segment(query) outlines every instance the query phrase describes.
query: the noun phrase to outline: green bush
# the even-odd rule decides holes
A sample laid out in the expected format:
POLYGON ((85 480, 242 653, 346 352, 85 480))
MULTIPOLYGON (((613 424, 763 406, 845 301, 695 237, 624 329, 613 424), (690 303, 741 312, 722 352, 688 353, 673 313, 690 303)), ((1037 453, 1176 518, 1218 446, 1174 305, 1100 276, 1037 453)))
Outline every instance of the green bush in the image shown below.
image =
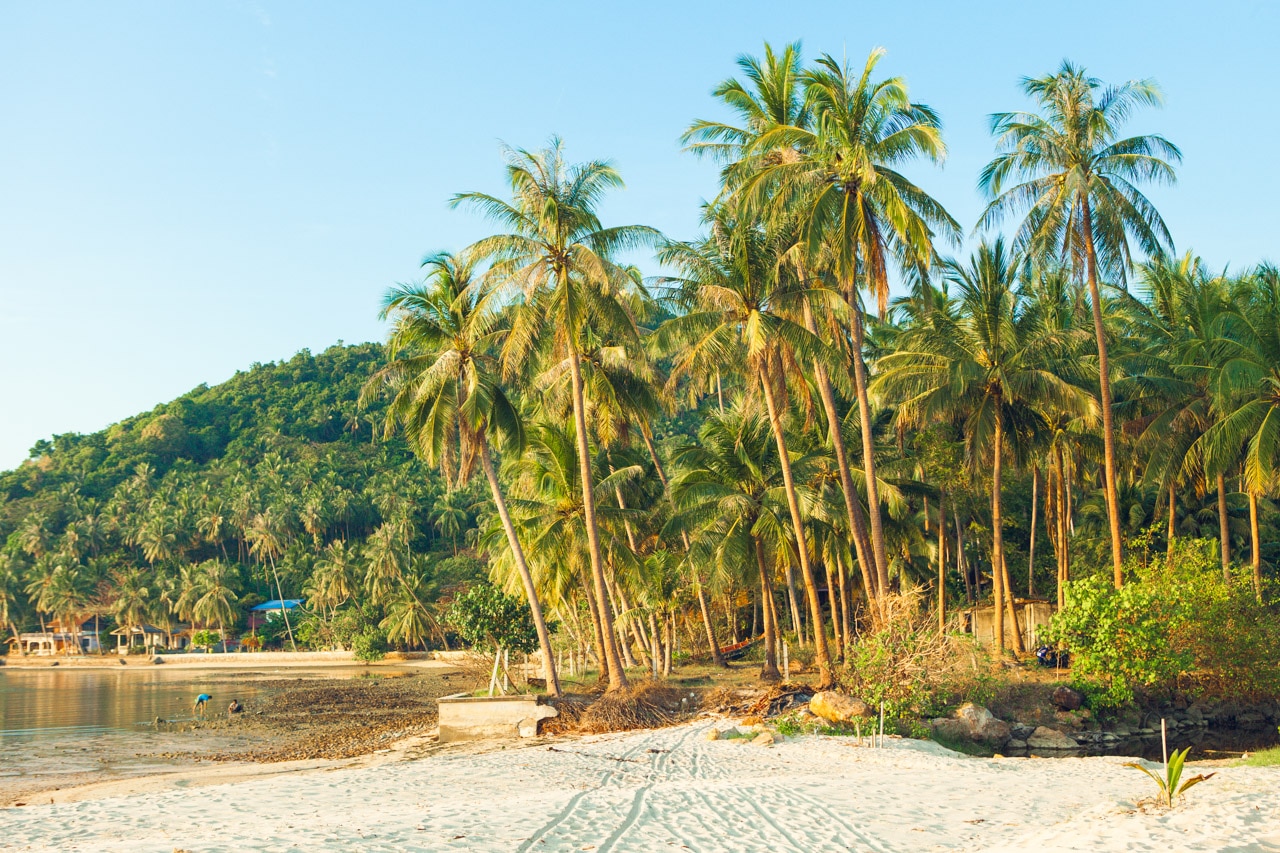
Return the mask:
POLYGON ((1243 571, 1230 581, 1224 580, 1214 541, 1188 540, 1178 542, 1169 561, 1162 556, 1144 566, 1128 565, 1130 580, 1118 591, 1103 574, 1071 582, 1066 588, 1066 607, 1054 617, 1044 636, 1050 641, 1061 643, 1072 653, 1072 672, 1091 707, 1105 711, 1134 701, 1136 691, 1170 691, 1178 689, 1200 696, 1227 696, 1252 699, 1280 696, 1280 663, 1275 652, 1280 646, 1280 620, 1257 600, 1243 571))
POLYGON ((488 582, 474 585, 454 600, 446 615, 446 621, 455 628, 460 636, 475 648, 494 653, 502 649, 514 652, 531 652, 539 646, 531 611, 525 602, 507 595, 488 582))
POLYGON ((385 655, 388 649, 388 644, 385 632, 376 627, 369 627, 353 638, 351 645, 355 659, 363 661, 372 661, 381 660, 385 655))
POLYGON ((221 636, 217 631, 206 629, 202 629, 195 632, 192 637, 191 646, 208 650, 222 641, 221 636))

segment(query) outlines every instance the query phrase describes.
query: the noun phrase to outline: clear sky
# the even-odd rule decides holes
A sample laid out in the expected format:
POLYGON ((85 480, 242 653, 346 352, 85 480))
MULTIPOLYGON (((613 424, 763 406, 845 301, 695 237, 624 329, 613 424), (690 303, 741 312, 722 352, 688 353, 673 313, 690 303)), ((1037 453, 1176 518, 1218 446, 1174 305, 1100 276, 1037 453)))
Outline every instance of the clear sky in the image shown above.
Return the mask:
POLYGON ((800 38, 809 57, 827 51, 860 63, 874 45, 889 49, 882 71, 907 77, 913 97, 941 111, 951 155, 943 170, 920 167, 911 174, 968 227, 981 209, 975 177, 992 152, 985 115, 1022 106, 1019 77, 1049 72, 1068 56, 1107 81, 1154 76, 1167 92, 1167 108, 1138 114, 1133 132, 1162 132, 1185 152, 1178 187, 1151 191, 1181 250, 1193 248, 1216 266, 1280 258, 1276 37, 1280 34, 1280 4, 1269 2, 947 2, 531 3, 19 2, 0 0, 0 469, 19 464, 37 438, 96 429, 256 363, 287 358, 298 350, 382 338, 376 305, 387 285, 413 279, 427 251, 458 248, 485 232, 485 222, 446 207, 452 192, 502 189, 498 142, 537 148, 554 132, 564 136, 572 159, 612 158, 629 184, 605 208, 608 223, 649 223, 678 238, 695 234, 699 201, 715 192, 715 168, 681 152, 677 137, 694 117, 721 117, 708 91, 733 71, 736 55, 800 38))

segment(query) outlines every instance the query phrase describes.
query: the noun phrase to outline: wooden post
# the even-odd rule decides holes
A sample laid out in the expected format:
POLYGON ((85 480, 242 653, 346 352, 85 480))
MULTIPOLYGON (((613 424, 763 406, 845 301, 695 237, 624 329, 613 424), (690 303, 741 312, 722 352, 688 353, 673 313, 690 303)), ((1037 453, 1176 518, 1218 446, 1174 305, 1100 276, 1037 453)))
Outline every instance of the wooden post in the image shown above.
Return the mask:
POLYGON ((782 644, 783 682, 788 684, 789 680, 789 650, 787 641, 784 639, 782 644))

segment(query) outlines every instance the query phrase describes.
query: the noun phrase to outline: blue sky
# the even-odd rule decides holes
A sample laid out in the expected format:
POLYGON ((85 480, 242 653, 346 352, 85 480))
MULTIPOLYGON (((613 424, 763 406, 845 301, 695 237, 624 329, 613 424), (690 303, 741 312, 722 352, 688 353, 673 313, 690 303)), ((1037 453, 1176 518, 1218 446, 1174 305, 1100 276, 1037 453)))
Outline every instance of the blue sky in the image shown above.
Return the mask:
POLYGON ((968 227, 981 209, 975 177, 992 152, 985 115, 1022 106, 1018 78, 1048 72, 1068 56, 1107 81, 1154 76, 1167 91, 1166 109, 1138 114, 1131 130, 1163 133, 1184 149, 1179 186, 1152 190, 1181 250, 1193 248, 1216 266, 1280 258, 1280 179, 1271 145, 1280 135, 1274 43, 1280 12, 1268 2, 1106 2, 876 3, 393 3, 39 3, 0 1, 0 431, 0 469, 18 464, 36 440, 54 433, 92 431, 252 364, 288 357, 301 348, 382 338, 376 305, 387 285, 413 279, 425 252, 462 246, 485 232, 485 222, 446 207, 451 193, 468 190, 502 191, 499 142, 537 148, 554 132, 564 136, 571 157, 614 159, 629 185, 605 206, 609 223, 644 222, 679 238, 696 232, 699 201, 715 192, 715 168, 681 152, 677 137, 694 117, 721 117, 708 91, 732 72, 736 55, 800 38, 809 57, 827 51, 859 62, 876 45, 889 49, 882 71, 906 76, 914 97, 941 111, 951 152, 944 169, 920 167, 912 175, 968 227))

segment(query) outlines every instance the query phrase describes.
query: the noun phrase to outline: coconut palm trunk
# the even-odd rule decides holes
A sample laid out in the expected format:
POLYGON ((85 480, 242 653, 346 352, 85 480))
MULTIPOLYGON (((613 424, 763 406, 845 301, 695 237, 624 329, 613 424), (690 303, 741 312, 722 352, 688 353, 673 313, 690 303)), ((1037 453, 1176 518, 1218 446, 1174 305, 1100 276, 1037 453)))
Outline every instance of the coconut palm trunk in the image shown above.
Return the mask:
POLYGON ((584 392, 579 353, 571 346, 568 354, 572 386, 572 401, 580 469, 584 517, 595 593, 600 614, 603 649, 603 659, 607 662, 609 690, 613 691, 627 688, 628 684, 616 637, 602 560, 596 517, 596 509, 585 413, 584 392))
POLYGON ((763 546, 760 540, 753 536, 754 551, 760 578, 762 617, 764 632, 764 659, 760 675, 761 680, 772 682, 782 680, 777 665, 777 650, 776 621, 772 613, 772 588, 767 570, 763 546))
POLYGON ((1225 475, 1220 471, 1216 476, 1217 496, 1217 505, 1219 521, 1220 555, 1224 581, 1230 583, 1230 547, 1229 524, 1226 496, 1225 475))
POLYGON ((780 414, 767 370, 761 377, 761 384, 772 429, 777 446, 787 501, 796 540, 796 549, 807 600, 815 648, 815 662, 819 669, 819 688, 824 689, 834 685, 834 678, 821 607, 807 549, 804 525, 794 481, 780 414))
POLYGON ((561 688, 550 639, 540 602, 523 549, 516 532, 493 462, 487 438, 482 434, 477 436, 482 466, 517 568, 524 586, 538 638, 547 688, 552 696, 561 696, 561 688))
POLYGON ((945 631, 946 619, 945 570, 946 564, 946 538, 945 534, 946 522, 945 504, 946 492, 944 488, 940 493, 938 502, 937 587, 937 607, 940 633, 945 631))
POLYGON ((1117 589, 1123 585, 1123 556, 1116 473, 1113 407, 1109 371, 1109 362, 1097 272, 1097 266, 1090 205, 1086 197, 1081 206, 1081 226, 1084 236, 1086 255, 1087 284, 1089 289, 1098 358, 1100 398, 1104 447, 1104 484, 1113 569, 1113 583, 1117 589))
POLYGON ((274 560, 274 554, 269 551, 268 556, 270 567, 276 584, 277 592, 281 605, 281 613, 285 622, 287 633, 289 637, 291 649, 295 653, 297 650, 288 615, 288 608, 286 607, 278 574, 274 560))
POLYGON ((992 531, 993 553, 992 563, 994 644, 998 654, 1003 654, 1005 648, 1004 601, 1004 591, 1003 575, 1004 553, 1002 529, 1002 470, 1003 428, 1002 419, 999 415, 997 406, 997 414, 994 419, 994 435, 992 477, 992 531))
MULTIPOLYGON (((872 611, 882 618, 880 590, 873 574, 875 564, 872 545, 868 537, 866 524, 859 497, 854 486, 832 385, 825 366, 815 360, 813 367, 828 424, 829 432, 839 474, 849 528, 852 536, 866 595, 872 611)), ((805 324, 808 330, 816 336, 817 328, 810 305, 806 299, 803 306, 805 324)))
POLYGON ((854 344, 853 361, 856 397, 859 411, 863 457, 863 465, 866 482, 869 523, 873 557, 875 562, 877 591, 882 596, 887 594, 889 587, 887 561, 875 470, 874 445, 865 361, 862 354, 864 338, 863 329, 863 314, 856 295, 851 291, 850 299, 854 324, 854 344))
POLYGON ((1258 494, 1250 488, 1248 494, 1250 518, 1251 546, 1251 559, 1252 577, 1256 600, 1260 605, 1262 602, 1262 581, 1259 525, 1258 512, 1258 494))
POLYGON ((1169 564, 1172 559, 1173 548, 1175 543, 1176 505, 1175 486, 1171 481, 1168 488, 1169 505, 1168 509, 1167 532, 1166 563, 1169 564))

